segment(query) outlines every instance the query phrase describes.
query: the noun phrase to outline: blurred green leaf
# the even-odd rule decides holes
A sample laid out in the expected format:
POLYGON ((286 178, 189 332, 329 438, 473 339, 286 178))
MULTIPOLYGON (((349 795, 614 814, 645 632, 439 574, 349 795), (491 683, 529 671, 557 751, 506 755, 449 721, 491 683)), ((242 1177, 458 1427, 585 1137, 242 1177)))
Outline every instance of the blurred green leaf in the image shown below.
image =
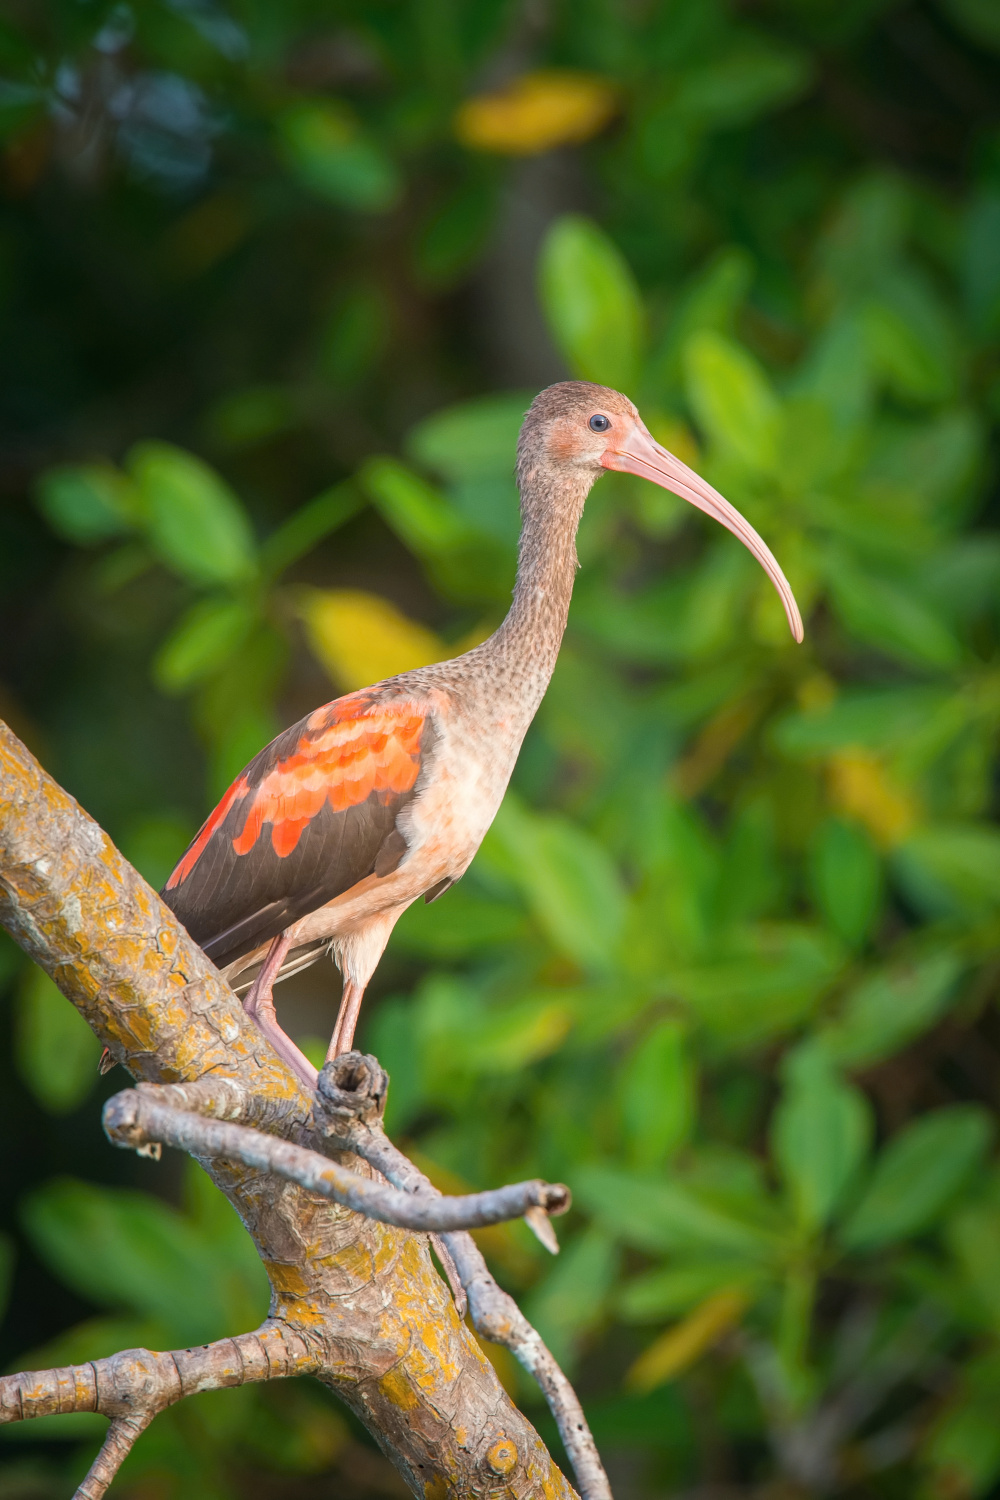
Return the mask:
POLYGON ((103 1441, 109 1425, 106 1417, 94 1412, 80 1411, 54 1414, 34 1418, 29 1422, 6 1423, 0 1430, 0 1442, 7 1444, 50 1442, 64 1443, 68 1442, 91 1443, 97 1448, 103 1441))
POLYGON ((596 224, 580 215, 565 215, 550 228, 542 248, 539 271, 541 300, 552 332, 576 376, 628 392, 635 389, 643 327, 643 310, 630 268, 615 245, 596 224))
POLYGON ((957 1105, 936 1110, 918 1119, 890 1141, 877 1158, 870 1180, 859 1202, 842 1227, 841 1236, 846 1247, 854 1252, 874 1250, 928 1230, 984 1159, 994 1129, 987 1113, 973 1105, 957 1105))
POLYGON ((629 1322, 657 1322, 684 1314, 718 1291, 728 1288, 737 1288, 752 1292, 767 1280, 767 1273, 759 1267, 738 1259, 702 1259, 691 1263, 674 1261, 667 1267, 649 1271, 632 1279, 620 1291, 616 1304, 622 1315, 629 1322))
POLYGON ((871 838, 860 824, 833 817, 822 824, 814 840, 811 855, 811 881, 816 900, 826 920, 841 939, 852 948, 860 947, 870 934, 879 914, 883 888, 881 861, 871 838))
POLYGON ((43 970, 31 965, 19 988, 16 1041, 16 1054, 21 1077, 44 1108, 56 1115, 71 1112, 90 1094, 99 1079, 97 1070, 101 1045, 91 1028, 43 970))
POLYGON ((406 951, 444 960, 452 960, 521 941, 526 937, 527 924, 523 908, 467 890, 459 885, 428 906, 417 902, 405 912, 395 927, 392 942, 406 951))
POLYGON ((775 466, 780 408, 763 372, 749 354, 735 342, 710 329, 703 329, 692 334, 684 348, 684 364, 687 394, 697 421, 714 444, 752 470, 769 473, 775 466))
POLYGON ((520 525, 519 501, 514 476, 517 437, 531 394, 509 396, 485 397, 442 410, 416 425, 407 436, 407 450, 417 462, 441 475, 449 484, 449 497, 468 525, 512 548, 516 543, 520 525))
POLYGON ((946 1231, 948 1245, 965 1279, 973 1290, 981 1308, 986 1312, 994 1331, 1000 1331, 1000 1287, 996 1275, 997 1257, 1000 1250, 1000 1205, 997 1201, 994 1182, 992 1196, 960 1208, 951 1218, 946 1231))
MULTIPOLYGON (((1000 322, 1000 193, 995 188, 981 193, 970 206, 966 222, 963 262, 965 294, 971 321, 975 330, 988 334, 995 331, 1000 322)), ((970 8, 980 5, 984 17, 988 11, 996 12, 990 0, 951 0, 957 8, 964 4, 970 8)), ((1000 41, 1000 25, 996 25, 996 34, 1000 41)))
POLYGON ((383 212, 393 204, 400 190, 398 175, 393 164, 376 143, 363 132, 359 123, 347 106, 334 99, 320 102, 302 102, 288 108, 278 117, 278 127, 286 159, 292 171, 307 188, 321 197, 348 208, 383 212))
POLYGON ((904 962, 873 972, 847 993, 836 1019, 826 1024, 819 1033, 824 1048, 841 1067, 866 1068, 892 1055, 933 1025, 950 1005, 963 963, 958 955, 943 949, 917 962, 904 962))
POLYGON ((1000 51, 1000 19, 991 0, 941 0, 942 7, 959 29, 964 30, 973 41, 995 51, 1000 51))
POLYGON ((95 545, 134 530, 141 519, 141 502, 129 480, 110 464, 98 462, 51 469, 42 474, 37 483, 38 504, 46 520, 55 532, 68 541, 80 545, 95 545))
POLYGON ((122 852, 154 890, 161 889, 197 831, 195 825, 188 819, 176 813, 165 811, 140 817, 129 825, 119 842, 122 852))
POLYGON ((947 349, 941 347, 944 338, 936 327, 921 329, 909 298, 902 306, 887 305, 884 301, 870 302, 864 310, 864 323, 870 356, 874 367, 899 395, 918 401, 942 400, 952 393, 954 382, 947 349))
MULTIPOLYGON (((971 480, 983 456, 983 429, 977 414, 968 407, 947 407, 919 422, 881 422, 870 431, 871 450, 865 473, 879 484, 897 488, 906 494, 908 508, 912 511, 914 500, 950 521, 964 516, 968 505, 971 480)), ((989 540, 984 536, 977 536, 977 540, 989 540)))
POLYGON ((719 915, 726 922, 750 920, 765 915, 780 902, 783 885, 781 864, 776 844, 774 811, 766 801, 755 798, 739 810, 731 826, 719 872, 717 895, 719 915))
POLYGON ((838 972, 843 955, 827 934, 818 930, 792 924, 761 924, 756 928, 736 935, 724 944, 716 940, 715 951, 696 964, 665 966, 662 980, 670 992, 680 996, 718 1041, 733 1049, 750 1047, 792 1028, 812 1011, 838 972))
POLYGON ((290 518, 267 538, 260 548, 260 566, 265 575, 276 577, 310 551, 321 541, 352 519, 364 506, 364 499, 353 484, 343 483, 324 491, 292 514, 290 518))
POLYGON ((680 385, 682 352, 691 336, 702 329, 709 329, 731 337, 736 312, 744 300, 753 279, 754 265, 746 250, 730 245, 718 252, 683 291, 667 327, 662 343, 652 354, 647 364, 647 382, 653 386, 680 385))
POLYGON ((829 295, 840 305, 853 303, 867 290, 886 284, 898 269, 911 209, 911 195, 909 187, 901 176, 875 169, 867 172, 852 184, 837 203, 836 211, 819 243, 817 257, 821 270, 829 285, 829 295))
POLYGON ((836 429, 841 437, 855 429, 869 416, 875 393, 875 382, 870 345, 862 319, 855 308, 851 307, 832 318, 804 359, 794 383, 794 393, 799 398, 820 404, 830 415, 836 429))
POLYGON ((154 679, 164 691, 172 693, 182 692, 221 668, 242 644, 253 624, 254 616, 252 609, 242 601, 223 597, 212 597, 198 602, 185 614, 161 647, 153 663, 154 679))
POLYGON ((624 1134, 631 1162, 640 1170, 655 1168, 688 1139, 693 1124, 695 1107, 695 1075, 686 1043, 686 1029, 679 1021, 669 1019, 657 1023, 634 1048, 620 1076, 621 1106, 624 1134))
POLYGON ((995 1349, 972 1357, 963 1371, 957 1398, 950 1402, 932 1425, 921 1447, 921 1467, 928 1471, 931 1496, 979 1497, 991 1491, 1000 1472, 1000 1427, 996 1420, 995 1395, 1000 1374, 1000 1355, 995 1349))
POLYGON ((227 1203, 222 1222, 237 1226, 220 1241, 218 1221, 208 1231, 147 1194, 102 1187, 65 1178, 54 1180, 33 1192, 22 1206, 22 1220, 33 1244, 53 1270, 77 1292, 97 1304, 157 1319, 166 1336, 181 1344, 202 1342, 244 1331, 263 1315, 268 1297, 266 1277, 256 1255, 232 1257, 232 1241, 245 1233, 227 1203))
POLYGON ((786 1057, 783 1067, 784 1093, 772 1120, 772 1140, 774 1153, 793 1202, 799 1224, 810 1233, 825 1226, 855 1180, 869 1148, 872 1134, 871 1110, 862 1094, 844 1082, 823 1051, 813 1044, 802 1044, 786 1057))
POLYGON ((940 668, 956 665, 961 653, 959 643, 945 621, 911 587, 905 588, 886 578, 864 571, 839 554, 828 557, 828 575, 837 612, 850 632, 860 639, 903 661, 940 668))
POLYGON ((475 1029, 456 1048, 457 1055, 470 1071, 484 1075, 517 1072, 538 1059, 549 1055, 561 1045, 571 1028, 574 1017, 572 1008, 565 999, 554 998, 542 1003, 539 996, 533 996, 520 1003, 484 1013, 475 1029))
POLYGON ((893 871, 906 892, 919 908, 933 915, 982 914, 1000 905, 1000 832, 989 825, 931 825, 914 831, 893 855, 893 871))
POLYGON ((434 209, 424 225, 415 248, 415 264, 421 279, 433 288, 447 287, 465 272, 483 248, 494 215, 495 197, 491 183, 484 181, 464 182, 457 191, 434 209))
POLYGON ((695 1251, 708 1255, 744 1258, 751 1263, 767 1262, 776 1248, 776 1238, 753 1222, 720 1210, 703 1196, 678 1183, 669 1183, 648 1174, 633 1174, 612 1167, 593 1165, 578 1168, 570 1184, 577 1200, 593 1214, 608 1232, 649 1253, 695 1251))
POLYGON ((451 481, 497 476, 513 479, 517 440, 531 394, 518 394, 483 397, 441 410, 416 425, 407 435, 407 448, 413 459, 451 481))
POLYGON ((745 38, 707 66, 690 65, 681 73, 675 108, 682 114, 725 124, 735 124, 749 119, 766 108, 792 99, 807 85, 811 71, 809 61, 803 53, 777 45, 768 38, 745 38))
POLYGON ((359 473, 359 481, 389 526, 418 557, 436 558, 466 544, 470 538, 468 525, 442 493, 398 461, 388 458, 368 459, 359 473))
POLYGON ((327 319, 321 335, 319 362, 324 375, 336 385, 349 388, 356 386, 371 370, 385 350, 390 334, 390 311, 380 290, 376 285, 363 282, 350 290, 337 301, 327 319))
POLYGON ((822 756, 841 749, 858 748, 877 750, 898 749, 912 742, 949 701, 951 696, 947 690, 916 687, 895 687, 878 689, 856 689, 825 700, 814 708, 779 718, 773 732, 776 746, 787 755, 807 757, 822 756))
POLYGON ((215 472, 195 456, 164 442, 137 443, 128 456, 127 469, 136 483, 149 516, 149 537, 163 562, 197 585, 243 582, 252 578, 256 570, 254 540, 248 519, 238 499, 215 472))
POLYGON ((257 385, 233 391, 216 403, 207 419, 207 429, 214 440, 227 448, 236 449, 254 445, 288 429, 296 421, 295 399, 286 387, 275 385, 257 385))
POLYGON ((532 1291, 524 1311, 564 1369, 572 1369, 579 1346, 600 1319, 604 1311, 606 1298, 616 1280, 618 1255, 613 1237, 600 1228, 592 1227, 579 1234, 562 1252, 542 1283, 532 1291))
POLYGON ((491 844, 501 843, 538 920, 558 949, 587 968, 609 971, 625 915, 625 900, 618 874, 604 850, 586 832, 564 819, 530 814, 508 795, 489 834, 491 844))

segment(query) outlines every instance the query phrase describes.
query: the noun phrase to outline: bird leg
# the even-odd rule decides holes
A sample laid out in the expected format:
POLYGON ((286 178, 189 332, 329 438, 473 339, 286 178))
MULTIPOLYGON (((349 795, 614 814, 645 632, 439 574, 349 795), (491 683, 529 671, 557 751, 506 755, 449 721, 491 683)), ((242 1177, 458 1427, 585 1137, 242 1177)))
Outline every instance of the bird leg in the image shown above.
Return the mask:
POLYGON ((345 976, 343 982, 341 1003, 327 1055, 328 1062, 341 1054, 351 1050, 361 1005, 366 987, 356 984, 345 976))
POLYGON ((272 987, 291 946, 291 937, 286 933, 282 933, 272 941, 261 969, 243 1001, 243 1009, 252 1018, 274 1049, 311 1092, 316 1091, 317 1071, 301 1051, 282 1029, 277 1020, 272 995, 272 987))

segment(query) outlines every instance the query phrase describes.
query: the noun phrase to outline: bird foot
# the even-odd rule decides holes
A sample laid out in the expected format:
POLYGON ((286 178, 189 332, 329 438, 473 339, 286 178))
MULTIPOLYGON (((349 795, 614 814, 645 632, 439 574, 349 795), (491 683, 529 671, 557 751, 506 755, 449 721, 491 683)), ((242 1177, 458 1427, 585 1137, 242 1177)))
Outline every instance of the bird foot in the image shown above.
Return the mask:
POLYGON ((274 1049, 311 1093, 315 1093, 318 1075, 317 1070, 280 1026, 277 1020, 272 993, 272 986, 290 946, 290 940, 283 934, 273 941, 260 971, 243 1001, 244 1011, 255 1023, 274 1049))
POLYGON ((250 1005, 252 990, 244 1002, 244 1009, 277 1053, 304 1085, 310 1094, 315 1093, 319 1073, 294 1042, 283 1030, 277 1020, 271 996, 256 996, 255 1005, 250 1005))

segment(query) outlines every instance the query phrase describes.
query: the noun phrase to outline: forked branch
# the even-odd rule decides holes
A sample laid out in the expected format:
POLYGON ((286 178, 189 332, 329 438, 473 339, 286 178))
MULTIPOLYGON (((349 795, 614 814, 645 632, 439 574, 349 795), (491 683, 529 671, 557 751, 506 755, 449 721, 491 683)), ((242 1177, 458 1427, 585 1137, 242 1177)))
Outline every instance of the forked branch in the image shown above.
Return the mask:
MULTIPOLYGON (((553 1415, 582 1493, 586 1500, 611 1500, 610 1485, 577 1395, 550 1351, 509 1295, 496 1283, 470 1233, 454 1230, 442 1236, 467 1297, 471 1321, 479 1334, 508 1348, 525 1370, 537 1380, 553 1415)), ((374 1057, 353 1053, 340 1056, 325 1066, 319 1077, 315 1105, 318 1128, 332 1141, 363 1158, 397 1187, 426 1203, 446 1201, 426 1177, 385 1135, 382 1122, 389 1079, 374 1057)), ((548 1249, 559 1250, 542 1204, 529 1208, 523 1216, 548 1249)))
POLYGON ((607 1482, 571 1389, 539 1338, 491 1277, 469 1235, 453 1226, 522 1214, 541 1235, 552 1234, 548 1215, 569 1203, 565 1190, 533 1182, 459 1200, 443 1200, 383 1134, 377 1097, 385 1078, 373 1060, 353 1060, 359 1085, 326 1069, 314 1101, 267 1044, 211 963, 98 827, 42 769, 5 725, 0 724, 0 921, 85 1017, 114 1058, 147 1085, 118 1106, 121 1130, 157 1125, 135 1144, 149 1151, 155 1134, 193 1151, 239 1213, 267 1269, 272 1289, 270 1315, 258 1332, 198 1349, 162 1354, 137 1349, 75 1368, 0 1379, 0 1422, 76 1410, 103 1412, 111 1421, 105 1444, 78 1494, 98 1500, 137 1436, 157 1412, 194 1391, 309 1372, 333 1389, 367 1426, 418 1497, 516 1496, 518 1500, 567 1500, 574 1493, 526 1418, 512 1405, 432 1265, 425 1236, 396 1224, 440 1225, 478 1330, 506 1344, 540 1382, 558 1419, 585 1500, 610 1500, 607 1482), (355 1171, 328 1159, 346 1151, 358 1158, 355 1171), (392 1185, 371 1181, 373 1169, 392 1185), (375 1090, 359 1086, 363 1071, 375 1090))
POLYGON ((75 1500, 100 1500, 137 1438, 156 1415, 185 1397, 196 1393, 319 1371, 318 1352, 285 1326, 269 1320, 258 1331, 196 1348, 159 1353, 143 1349, 128 1350, 83 1365, 0 1377, 0 1424, 68 1412, 97 1412, 112 1420, 98 1456, 76 1493, 75 1500))
POLYGON ((155 1142, 171 1146, 200 1157, 229 1159, 272 1173, 377 1221, 418 1232, 440 1233, 486 1226, 518 1218, 535 1208, 548 1214, 565 1212, 571 1202, 568 1188, 533 1180, 475 1194, 447 1197, 438 1194, 416 1200, 411 1194, 354 1173, 315 1152, 242 1125, 189 1113, 159 1102, 149 1087, 144 1091, 128 1089, 106 1103, 103 1116, 106 1133, 115 1144, 140 1150, 155 1142))

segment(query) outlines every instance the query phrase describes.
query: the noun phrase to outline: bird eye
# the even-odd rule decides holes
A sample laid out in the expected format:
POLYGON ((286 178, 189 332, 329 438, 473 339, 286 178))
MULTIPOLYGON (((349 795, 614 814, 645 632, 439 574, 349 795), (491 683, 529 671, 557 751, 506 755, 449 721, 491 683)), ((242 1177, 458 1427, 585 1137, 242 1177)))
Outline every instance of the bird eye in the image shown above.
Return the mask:
POLYGON ((595 414, 590 418, 589 423, 590 429, 596 432, 603 432, 608 430, 611 425, 609 418, 602 414, 595 414))

